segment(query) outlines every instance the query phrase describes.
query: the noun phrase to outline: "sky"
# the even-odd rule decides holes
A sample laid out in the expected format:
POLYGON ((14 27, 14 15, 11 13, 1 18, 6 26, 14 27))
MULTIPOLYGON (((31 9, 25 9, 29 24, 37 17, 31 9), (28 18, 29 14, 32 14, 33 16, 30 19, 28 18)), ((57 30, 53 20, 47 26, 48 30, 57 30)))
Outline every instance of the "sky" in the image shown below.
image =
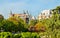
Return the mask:
POLYGON ((60 5, 60 0, 0 0, 0 14, 1 14, 6 18, 8 18, 10 13, 10 9, 12 12, 13 13, 18 13, 16 14, 23 13, 23 10, 27 11, 28 9, 29 13, 30 14, 33 16, 38 16, 39 14, 39 12, 40 14, 42 10, 45 10, 54 9, 55 7, 60 5))

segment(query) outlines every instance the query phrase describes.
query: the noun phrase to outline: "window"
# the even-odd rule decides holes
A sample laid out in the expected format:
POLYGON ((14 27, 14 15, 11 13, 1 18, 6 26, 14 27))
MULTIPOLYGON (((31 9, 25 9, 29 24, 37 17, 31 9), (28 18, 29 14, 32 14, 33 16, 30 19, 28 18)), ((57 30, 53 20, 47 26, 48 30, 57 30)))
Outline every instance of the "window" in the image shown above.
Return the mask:
POLYGON ((26 23, 29 23, 29 18, 26 18, 26 23))
POLYGON ((52 14, 51 11, 50 14, 52 14))
POLYGON ((60 8, 58 11, 59 15, 60 13, 60 8))

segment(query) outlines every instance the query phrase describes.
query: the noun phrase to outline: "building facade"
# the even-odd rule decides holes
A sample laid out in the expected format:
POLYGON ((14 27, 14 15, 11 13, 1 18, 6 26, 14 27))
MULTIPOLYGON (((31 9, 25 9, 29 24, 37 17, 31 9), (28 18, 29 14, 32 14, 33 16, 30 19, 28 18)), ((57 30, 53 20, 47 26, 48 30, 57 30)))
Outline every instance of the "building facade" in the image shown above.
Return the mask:
POLYGON ((23 19, 26 23, 29 23, 30 17, 28 13, 16 14, 14 14, 11 12, 9 17, 14 17, 23 19))
POLYGON ((48 18, 52 17, 52 11, 50 10, 43 10, 38 16, 38 20, 44 19, 48 19, 48 18))

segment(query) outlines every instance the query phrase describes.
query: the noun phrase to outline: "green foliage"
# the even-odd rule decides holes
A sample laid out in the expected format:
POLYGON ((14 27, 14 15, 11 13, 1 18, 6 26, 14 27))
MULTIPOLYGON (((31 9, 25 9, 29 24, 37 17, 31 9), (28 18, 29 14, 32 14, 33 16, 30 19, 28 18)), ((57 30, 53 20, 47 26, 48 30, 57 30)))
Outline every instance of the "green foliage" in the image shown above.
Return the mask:
POLYGON ((1 14, 0 17, 0 21, 1 23, 3 19, 4 21, 4 18, 1 14))
POLYGON ((25 25, 27 25, 23 22, 25 21, 19 18, 17 19, 13 17, 8 19, 5 20, 5 19, 1 22, 0 23, 0 29, 1 31, 1 27, 4 31, 11 32, 17 32, 20 31, 18 32, 25 31, 26 31, 25 25))
POLYGON ((43 34, 42 38, 43 36, 48 35, 46 37, 51 35, 52 38, 56 38, 58 35, 58 38, 59 38, 60 34, 60 13, 59 15, 60 11, 60 6, 59 6, 52 10, 53 13, 51 18, 47 19, 43 19, 40 21, 34 20, 30 20, 30 24, 26 24, 26 23, 23 19, 14 17, 11 17, 7 19, 3 19, 5 18, 1 15, 0 16, 0 31, 1 33, 0 32, 0 37, 3 38, 40 38, 41 32, 40 34, 36 33, 35 34, 36 31, 40 31, 39 32, 43 29, 44 31, 43 33, 42 31, 42 36, 43 34), (14 32, 12 33, 17 32, 21 32, 23 33, 16 34, 12 34, 9 32, 14 32), (33 33, 30 32, 27 32, 29 28, 31 30, 35 31, 33 32, 35 33, 31 32, 33 33), (1 31, 2 30, 7 31, 5 32, 1 32, 1 31), (31 28, 29 27, 31 26, 31 27, 33 28, 31 28), (43 28, 42 28, 42 27, 43 27, 43 28))
POLYGON ((2 28, 6 31, 11 31, 9 32, 14 31, 17 29, 17 26, 10 21, 6 20, 5 20, 2 22, 3 24, 2 28), (16 28, 16 29, 15 30, 15 28, 16 28))
POLYGON ((0 35, 1 38, 12 38, 12 34, 9 32, 1 32, 0 35))
POLYGON ((30 20, 30 25, 34 26, 38 21, 36 20, 30 20))
POLYGON ((19 34, 15 34, 14 33, 13 38, 20 38, 22 36, 19 34))
POLYGON ((1 32, 0 35, 1 38, 40 38, 40 36, 36 33, 24 32, 17 34, 12 34, 9 32, 1 32))

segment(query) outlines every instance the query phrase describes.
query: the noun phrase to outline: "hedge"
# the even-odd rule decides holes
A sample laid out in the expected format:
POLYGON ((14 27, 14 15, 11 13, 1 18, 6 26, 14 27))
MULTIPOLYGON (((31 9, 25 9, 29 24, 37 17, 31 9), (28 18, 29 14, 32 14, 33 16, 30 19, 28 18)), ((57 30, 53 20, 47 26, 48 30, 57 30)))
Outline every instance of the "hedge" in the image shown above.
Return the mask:
POLYGON ((0 35, 1 38, 40 38, 39 34, 35 33, 28 32, 24 32, 17 34, 13 34, 9 32, 1 32, 0 35))

